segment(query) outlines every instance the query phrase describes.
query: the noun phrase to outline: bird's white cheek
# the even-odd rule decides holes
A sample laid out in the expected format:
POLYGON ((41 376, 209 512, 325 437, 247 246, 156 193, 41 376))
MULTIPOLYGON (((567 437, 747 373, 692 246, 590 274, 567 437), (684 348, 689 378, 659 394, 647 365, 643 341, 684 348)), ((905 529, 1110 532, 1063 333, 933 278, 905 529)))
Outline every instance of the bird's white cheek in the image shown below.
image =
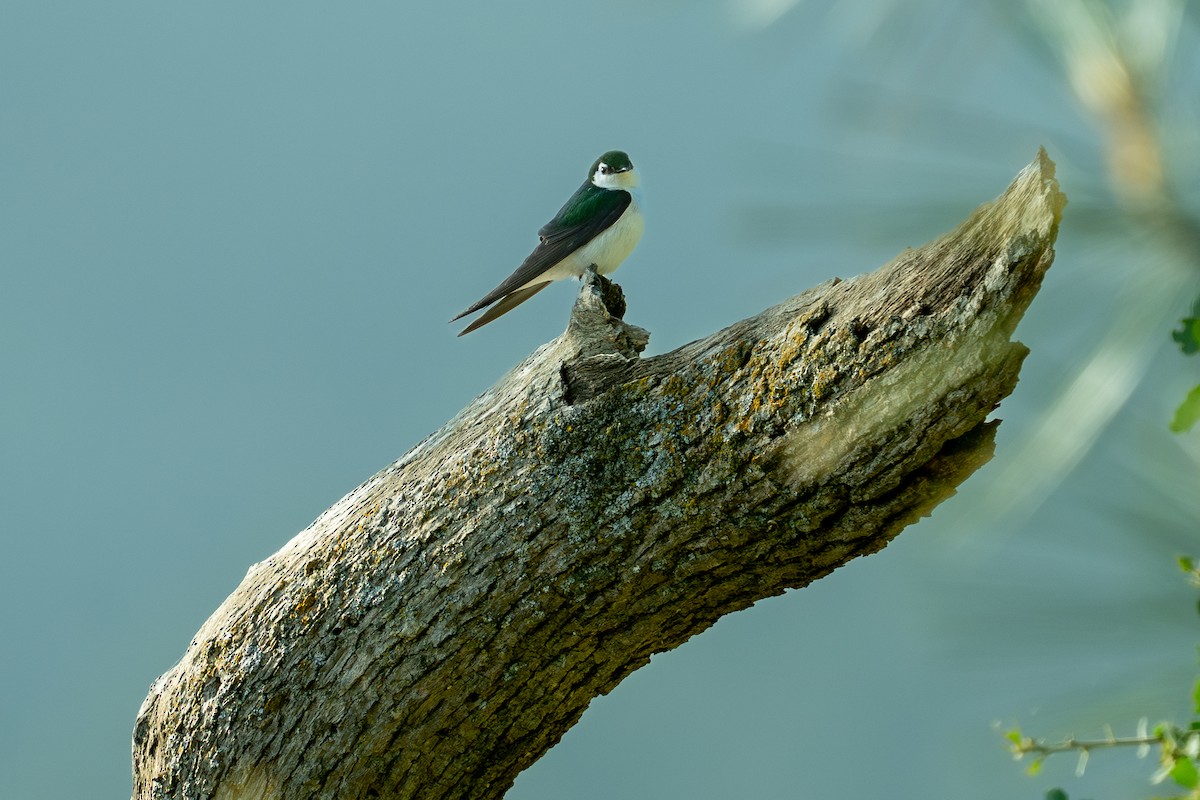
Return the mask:
POLYGON ((630 190, 637 187, 639 181, 636 170, 631 170, 623 172, 604 174, 598 171, 592 176, 592 183, 599 188, 614 190, 619 189, 630 190))

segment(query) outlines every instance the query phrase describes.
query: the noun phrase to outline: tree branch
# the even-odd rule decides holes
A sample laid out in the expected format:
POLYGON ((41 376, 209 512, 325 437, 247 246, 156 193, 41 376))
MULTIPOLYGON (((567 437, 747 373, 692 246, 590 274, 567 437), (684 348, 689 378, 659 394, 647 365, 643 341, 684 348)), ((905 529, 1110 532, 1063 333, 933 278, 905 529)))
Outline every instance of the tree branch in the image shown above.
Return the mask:
POLYGON ((1051 161, 1042 151, 1000 198, 979 208, 954 232, 861 277, 831 281, 673 353, 639 360, 649 335, 609 314, 602 280, 586 281, 564 335, 544 346, 432 436, 338 502, 275 555, 256 566, 201 629, 180 662, 154 684, 138 716, 134 737, 135 795, 140 798, 497 798, 577 720, 589 703, 659 652, 676 647, 726 614, 817 579, 857 556, 879 550, 904 527, 927 513, 991 456, 995 423, 985 419, 1014 386, 1026 348, 1008 339, 1048 269, 1063 204, 1051 161))

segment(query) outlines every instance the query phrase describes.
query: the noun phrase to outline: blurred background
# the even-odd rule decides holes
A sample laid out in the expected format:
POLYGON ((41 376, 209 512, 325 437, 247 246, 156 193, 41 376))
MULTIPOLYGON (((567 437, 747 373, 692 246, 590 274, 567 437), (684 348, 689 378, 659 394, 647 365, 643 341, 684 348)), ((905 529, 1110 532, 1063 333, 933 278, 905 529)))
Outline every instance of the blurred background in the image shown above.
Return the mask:
POLYGON ((1050 785, 1096 799, 1148 796, 1154 764, 1128 752, 1096 753, 1082 779, 1069 755, 1030 778, 1008 755, 999 729, 1015 724, 1038 736, 1132 734, 1139 717, 1186 719, 1197 665, 1195 595, 1173 563, 1179 553, 1200 553, 1200 433, 1172 434, 1167 424, 1200 372, 1170 338, 1199 291, 1200 55, 1196 10, 1183 1, 759 0, 467 3, 44 2, 0 7, 0 798, 127 797, 130 729, 150 683, 179 659, 196 629, 246 574, 342 495, 405 452, 565 325, 577 286, 559 283, 503 319, 461 340, 446 321, 508 275, 602 150, 627 149, 643 174, 648 232, 619 273, 633 322, 652 331, 649 354, 669 351, 829 278, 865 272, 956 225, 976 205, 997 195, 1044 144, 1070 197, 1053 268, 1017 334, 1032 349, 1015 394, 1002 405, 997 457, 933 514, 877 555, 723 621, 635 674, 593 705, 557 747, 516 781, 510 800, 742 797, 1039 798, 1050 785))

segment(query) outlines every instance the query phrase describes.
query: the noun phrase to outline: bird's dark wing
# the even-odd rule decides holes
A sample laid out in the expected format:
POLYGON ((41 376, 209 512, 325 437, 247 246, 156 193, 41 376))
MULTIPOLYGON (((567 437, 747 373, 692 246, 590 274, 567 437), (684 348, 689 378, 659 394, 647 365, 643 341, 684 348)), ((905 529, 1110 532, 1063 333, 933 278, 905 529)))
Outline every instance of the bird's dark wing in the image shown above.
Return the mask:
POLYGON ((551 281, 542 282, 512 292, 507 295, 464 329, 457 336, 462 336, 490 322, 519 305, 549 285, 551 281))
POLYGON ((588 181, 578 190, 551 221, 539 230, 540 243, 513 273, 490 292, 466 310, 455 317, 453 321, 488 306, 541 275, 617 221, 632 201, 631 194, 622 190, 606 190, 594 186, 588 181))

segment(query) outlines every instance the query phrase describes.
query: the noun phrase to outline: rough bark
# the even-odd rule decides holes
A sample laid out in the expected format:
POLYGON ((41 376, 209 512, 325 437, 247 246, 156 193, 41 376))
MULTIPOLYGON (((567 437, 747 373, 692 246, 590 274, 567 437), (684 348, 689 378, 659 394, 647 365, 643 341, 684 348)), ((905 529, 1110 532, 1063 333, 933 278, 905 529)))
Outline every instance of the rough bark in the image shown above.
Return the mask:
POLYGON ((999 198, 979 208, 954 232, 854 280, 833 280, 673 353, 639 360, 649 335, 607 313, 600 280, 586 281, 564 336, 544 346, 432 436, 338 502, 275 555, 257 565, 201 629, 179 663, 155 683, 139 713, 133 741, 136 798, 497 798, 578 719, 590 702, 659 652, 674 648, 726 614, 819 578, 856 556, 872 553, 930 510, 991 456, 995 424, 987 416, 1014 387, 1026 349, 1009 338, 1049 266, 1064 199, 1044 151, 999 198))

